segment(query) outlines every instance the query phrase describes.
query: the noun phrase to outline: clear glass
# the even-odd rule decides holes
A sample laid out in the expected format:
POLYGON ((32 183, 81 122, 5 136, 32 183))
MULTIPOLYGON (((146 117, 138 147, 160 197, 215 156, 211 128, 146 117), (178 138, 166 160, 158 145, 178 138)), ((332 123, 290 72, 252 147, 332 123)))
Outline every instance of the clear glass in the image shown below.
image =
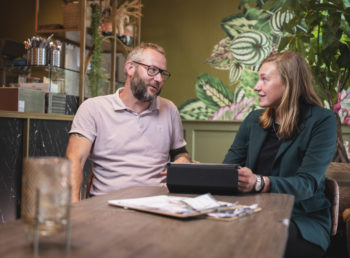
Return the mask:
POLYGON ((70 185, 69 181, 71 165, 69 159, 54 157, 46 157, 42 158, 29 158, 25 159, 23 164, 22 187, 21 218, 27 226, 27 233, 32 234, 37 230, 39 234, 45 236, 54 234, 65 230, 70 218, 69 214, 70 204, 70 185))
MULTIPOLYGON (((47 93, 64 94, 75 96, 79 96, 79 70, 76 70, 58 67, 53 65, 16 65, 12 66, 5 67, 3 76, 2 80, 4 85, 9 86, 19 86, 24 88, 35 89, 41 89, 47 93)), ((38 57, 38 64, 40 64, 40 57, 38 57)), ((39 53, 41 51, 36 51, 39 53)))

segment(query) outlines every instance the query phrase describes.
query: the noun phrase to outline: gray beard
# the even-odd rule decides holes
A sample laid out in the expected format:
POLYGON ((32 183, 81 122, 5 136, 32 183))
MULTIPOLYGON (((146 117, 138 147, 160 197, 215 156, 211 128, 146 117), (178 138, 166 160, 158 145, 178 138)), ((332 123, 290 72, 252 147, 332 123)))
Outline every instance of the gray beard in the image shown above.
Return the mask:
MULTIPOLYGON (((143 102, 152 102, 154 98, 154 96, 150 96, 147 91, 147 85, 145 81, 141 78, 140 77, 138 73, 136 72, 132 78, 130 84, 131 86, 131 90, 134 96, 134 97, 143 102)), ((160 87, 159 86, 159 82, 155 82, 156 86, 160 87)), ((156 94, 159 95, 160 93, 160 89, 159 92, 156 94)))

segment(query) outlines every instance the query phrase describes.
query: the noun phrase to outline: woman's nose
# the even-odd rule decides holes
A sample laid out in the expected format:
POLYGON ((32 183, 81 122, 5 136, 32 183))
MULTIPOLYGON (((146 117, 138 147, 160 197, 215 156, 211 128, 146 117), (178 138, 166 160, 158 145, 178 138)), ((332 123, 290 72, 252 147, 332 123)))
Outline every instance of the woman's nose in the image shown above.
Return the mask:
POLYGON ((253 89, 256 91, 262 90, 261 89, 261 87, 259 81, 258 81, 254 87, 253 89))

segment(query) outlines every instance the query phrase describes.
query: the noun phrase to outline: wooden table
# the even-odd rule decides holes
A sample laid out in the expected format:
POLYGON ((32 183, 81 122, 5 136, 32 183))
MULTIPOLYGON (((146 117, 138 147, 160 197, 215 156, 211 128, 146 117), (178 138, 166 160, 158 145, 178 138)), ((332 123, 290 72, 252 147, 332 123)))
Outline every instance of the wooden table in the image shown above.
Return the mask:
MULTIPOLYGON (((151 196, 169 193, 166 187, 133 187, 82 201, 72 206, 72 240, 70 256, 66 255, 64 251, 64 233, 60 234, 62 240, 57 243, 47 242, 41 237, 39 257, 79 257, 83 258, 94 257, 155 257, 222 257, 282 257, 287 239, 288 228, 282 221, 290 218, 294 197, 290 195, 269 193, 253 195, 227 196, 214 196, 218 200, 233 202, 237 201, 241 204, 249 205, 257 202, 263 211, 230 222, 213 220, 201 218, 183 220, 110 206, 106 204, 108 200, 151 196)), ((0 226, 0 257, 7 258, 16 257, 33 257, 33 250, 26 240, 24 224, 18 220, 0 226)))

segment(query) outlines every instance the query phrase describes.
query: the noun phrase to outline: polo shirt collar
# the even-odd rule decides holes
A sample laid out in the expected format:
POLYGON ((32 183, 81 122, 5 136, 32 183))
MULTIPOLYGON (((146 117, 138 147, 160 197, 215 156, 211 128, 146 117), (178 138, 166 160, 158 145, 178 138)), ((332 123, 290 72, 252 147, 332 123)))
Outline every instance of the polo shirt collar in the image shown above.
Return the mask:
MULTIPOLYGON (((123 87, 119 88, 118 88, 113 99, 113 107, 115 111, 120 110, 130 110, 129 108, 125 106, 125 105, 120 98, 120 94, 119 96, 121 90, 125 88, 123 87)), ((157 95, 152 102, 148 109, 150 111, 159 110, 160 106, 157 95)))

